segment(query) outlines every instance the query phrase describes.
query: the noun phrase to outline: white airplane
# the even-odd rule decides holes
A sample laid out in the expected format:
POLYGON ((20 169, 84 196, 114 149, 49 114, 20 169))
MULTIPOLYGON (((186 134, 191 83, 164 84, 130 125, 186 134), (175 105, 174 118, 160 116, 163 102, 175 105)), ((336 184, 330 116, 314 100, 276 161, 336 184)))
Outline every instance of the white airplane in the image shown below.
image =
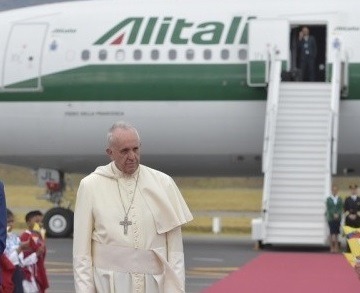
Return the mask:
MULTIPOLYGON (((360 169, 360 135, 356 126, 360 124, 359 80, 360 66, 360 22, 358 16, 360 5, 357 1, 258 1, 234 1, 200 0, 195 3, 177 0, 156 1, 108 1, 104 0, 57 3, 5 11, 0 14, 0 130, 2 137, 0 144, 0 162, 39 169, 39 181, 43 183, 50 180, 60 183, 60 187, 50 199, 57 204, 61 203, 63 177, 66 172, 90 172, 98 165, 105 164, 108 160, 105 154, 107 128, 116 120, 127 120, 138 128, 142 139, 142 162, 173 175, 260 175, 265 119, 267 75, 266 64, 268 51, 276 47, 283 48, 286 70, 296 68, 296 43, 300 29, 306 25, 317 40, 318 49, 316 77, 318 82, 329 80, 331 50, 335 45, 334 40, 341 40, 350 74, 344 80, 340 116, 340 129, 338 170, 357 173, 360 169), (263 20, 262 30, 249 31, 250 23, 263 20), (268 40, 267 48, 258 46, 264 39, 268 40)), ((63 236, 71 233, 71 212, 58 206, 45 217, 50 221, 48 229, 52 236, 63 236), (60 216, 65 219, 64 223, 58 221, 60 216)))

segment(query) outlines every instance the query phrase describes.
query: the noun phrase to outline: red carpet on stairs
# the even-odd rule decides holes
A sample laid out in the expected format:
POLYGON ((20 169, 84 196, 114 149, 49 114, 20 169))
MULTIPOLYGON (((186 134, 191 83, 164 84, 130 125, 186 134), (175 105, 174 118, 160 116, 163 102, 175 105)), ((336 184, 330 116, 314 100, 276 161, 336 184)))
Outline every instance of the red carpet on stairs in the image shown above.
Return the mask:
POLYGON ((203 291, 203 293, 351 293, 360 292, 360 281, 355 273, 353 269, 342 254, 312 253, 274 253, 264 253, 238 270, 216 283, 211 287, 203 291))

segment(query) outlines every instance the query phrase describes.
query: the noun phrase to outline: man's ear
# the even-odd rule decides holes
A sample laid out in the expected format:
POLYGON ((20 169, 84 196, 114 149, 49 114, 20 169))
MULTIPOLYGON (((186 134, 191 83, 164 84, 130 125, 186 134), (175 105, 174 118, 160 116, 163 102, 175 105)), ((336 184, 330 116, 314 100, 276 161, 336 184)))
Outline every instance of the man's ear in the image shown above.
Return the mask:
POLYGON ((112 150, 109 148, 107 148, 106 151, 107 155, 112 159, 112 150))

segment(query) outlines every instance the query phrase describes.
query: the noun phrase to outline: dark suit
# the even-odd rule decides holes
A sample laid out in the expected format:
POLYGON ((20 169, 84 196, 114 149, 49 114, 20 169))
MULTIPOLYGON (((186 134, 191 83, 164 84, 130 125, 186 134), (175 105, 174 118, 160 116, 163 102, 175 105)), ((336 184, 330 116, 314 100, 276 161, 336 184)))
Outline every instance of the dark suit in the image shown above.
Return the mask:
POLYGON ((300 57, 300 66, 302 73, 302 80, 305 81, 315 81, 315 64, 317 52, 317 47, 315 38, 313 36, 309 35, 307 41, 304 37, 298 44, 298 50, 300 57))
MULTIPOLYGON (((7 216, 6 205, 5 196, 4 187, 2 182, 0 182, 0 255, 2 254, 6 246, 7 226, 7 216)), ((0 285, 1 283, 1 277, 0 279, 0 285)))
POLYGON ((344 206, 344 212, 347 212, 348 214, 345 219, 345 225, 356 228, 359 228, 360 226, 360 218, 357 214, 360 210, 360 197, 357 197, 356 200, 353 200, 350 195, 345 199, 344 206), (350 217, 347 216, 351 214, 356 215, 356 217, 354 220, 349 218, 350 217))

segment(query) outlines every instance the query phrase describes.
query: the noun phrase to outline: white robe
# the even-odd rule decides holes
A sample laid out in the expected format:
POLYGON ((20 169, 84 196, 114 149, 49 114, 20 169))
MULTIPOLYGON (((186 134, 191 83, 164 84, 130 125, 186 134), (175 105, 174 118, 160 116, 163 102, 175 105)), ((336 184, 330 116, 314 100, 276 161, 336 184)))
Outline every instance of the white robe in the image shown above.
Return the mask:
MULTIPOLYGON (((73 260, 75 285, 76 292, 96 293, 176 293, 185 292, 185 282, 184 259, 181 229, 181 225, 191 220, 192 216, 175 183, 168 175, 142 165, 138 169, 133 175, 127 176, 117 169, 113 162, 108 165, 99 167, 92 173, 81 181, 76 200, 74 224, 73 260), (161 266, 161 272, 151 273, 144 273, 135 271, 125 272, 113 267, 118 264, 123 265, 126 261, 125 257, 115 257, 117 251, 122 251, 121 248, 136 248, 135 252, 140 250, 155 256, 157 267, 161 266), (133 225, 128 225, 128 234, 124 235, 124 227, 119 224, 125 217, 124 205, 126 212, 134 195, 134 201, 130 209, 128 216, 133 225), (104 260, 93 264, 99 256, 94 254, 98 245, 105 247, 104 253, 111 264, 107 265, 105 256, 99 255, 104 260), (139 173, 138 183, 135 191, 136 179, 139 173)), ((146 267, 145 260, 139 260, 140 267, 146 267)))

